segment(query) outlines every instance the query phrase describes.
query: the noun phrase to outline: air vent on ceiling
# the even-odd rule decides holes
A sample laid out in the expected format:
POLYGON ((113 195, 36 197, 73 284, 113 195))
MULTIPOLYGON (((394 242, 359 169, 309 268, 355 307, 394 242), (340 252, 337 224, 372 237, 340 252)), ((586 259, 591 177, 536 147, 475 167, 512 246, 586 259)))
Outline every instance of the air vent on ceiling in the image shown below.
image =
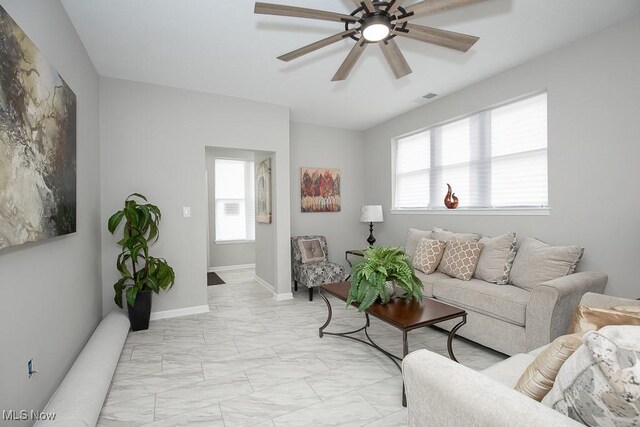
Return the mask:
POLYGON ((423 98, 429 100, 436 97, 437 96, 438 96, 437 94, 433 93, 428 93, 421 98, 423 98))

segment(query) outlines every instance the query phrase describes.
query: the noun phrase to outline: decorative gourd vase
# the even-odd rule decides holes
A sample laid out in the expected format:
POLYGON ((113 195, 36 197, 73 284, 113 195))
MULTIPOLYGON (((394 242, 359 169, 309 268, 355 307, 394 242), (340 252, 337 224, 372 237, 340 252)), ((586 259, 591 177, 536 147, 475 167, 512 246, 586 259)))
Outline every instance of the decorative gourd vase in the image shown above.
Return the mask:
POLYGON ((454 209, 458 207, 459 201, 458 197, 455 196, 455 193, 452 192, 452 187, 448 184, 447 183, 448 190, 446 195, 444 201, 445 206, 449 209, 454 209))

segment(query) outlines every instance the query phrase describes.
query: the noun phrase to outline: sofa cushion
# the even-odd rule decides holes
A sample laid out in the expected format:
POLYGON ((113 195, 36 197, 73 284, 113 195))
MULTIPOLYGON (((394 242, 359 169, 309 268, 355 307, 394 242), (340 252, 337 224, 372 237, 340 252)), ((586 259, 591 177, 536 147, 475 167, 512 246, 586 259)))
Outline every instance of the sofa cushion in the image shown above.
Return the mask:
POLYGON ((516 253, 516 233, 505 233, 507 234, 492 238, 485 236, 478 241, 485 246, 480 256, 474 276, 479 279, 502 285, 507 284, 510 272, 516 253))
POLYGON ((482 371, 483 374, 504 385, 510 388, 514 387, 518 380, 529 365, 533 362, 535 357, 529 353, 520 353, 502 361, 482 371))
POLYGON ((438 240, 447 242, 452 239, 462 241, 470 241, 477 242, 481 237, 481 235, 473 233, 457 233, 446 230, 436 227, 434 227, 432 231, 433 231, 431 238, 438 240))
POLYGON ((427 274, 431 274, 435 271, 441 260, 446 244, 446 242, 439 241, 423 237, 418 244, 413 261, 413 266, 414 268, 427 274))
POLYGON ((573 273, 583 254, 583 248, 576 246, 552 246, 531 237, 525 237, 520 243, 510 274, 510 283, 516 286, 526 289, 531 290, 539 284, 558 278, 566 276, 573 273))
POLYGON ((635 426, 640 418, 640 361, 640 326, 607 326, 598 331, 591 331, 584 335, 584 343, 562 366, 551 391, 547 394, 542 403, 584 424, 592 426, 635 426))
POLYGON ((412 262, 417 249, 419 241, 424 238, 432 239, 432 232, 430 231, 416 229, 410 228, 407 233, 407 236, 405 246, 405 252, 409 257, 412 262))
POLYGON ((424 297, 433 297, 433 286, 436 281, 446 279, 450 279, 450 277, 443 273, 437 271, 431 274, 426 274, 420 271, 416 270, 415 272, 416 276, 420 279, 424 286, 423 293, 424 297))
POLYGON ((438 270, 452 277, 466 281, 471 279, 476 268, 479 258, 484 246, 482 243, 467 241, 460 241, 452 239, 447 242, 446 247, 439 266, 438 270))
POLYGON ((524 326, 526 307, 531 293, 515 286, 505 285, 498 285, 475 279, 464 281, 450 278, 436 281, 433 287, 433 295, 439 300, 465 309, 474 311, 520 326, 524 326))

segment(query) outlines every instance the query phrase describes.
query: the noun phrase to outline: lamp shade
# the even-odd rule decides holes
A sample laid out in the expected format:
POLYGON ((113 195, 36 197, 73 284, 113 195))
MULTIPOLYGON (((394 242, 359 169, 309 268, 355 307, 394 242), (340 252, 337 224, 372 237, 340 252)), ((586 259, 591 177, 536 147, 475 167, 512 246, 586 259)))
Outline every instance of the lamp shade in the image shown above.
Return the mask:
POLYGON ((383 222, 383 211, 381 205, 366 205, 361 207, 361 211, 360 222, 370 223, 373 222, 383 222))

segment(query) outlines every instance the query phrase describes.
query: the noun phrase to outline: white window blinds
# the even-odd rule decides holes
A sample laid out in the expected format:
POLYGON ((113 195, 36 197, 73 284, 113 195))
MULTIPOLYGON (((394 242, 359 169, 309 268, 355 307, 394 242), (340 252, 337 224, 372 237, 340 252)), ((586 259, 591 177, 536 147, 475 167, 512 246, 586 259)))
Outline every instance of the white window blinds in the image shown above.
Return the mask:
POLYGON ((405 137, 398 138, 395 143, 394 204, 394 209, 443 208, 447 185, 449 183, 460 200, 460 208, 493 208, 548 207, 547 152, 547 95, 543 94, 490 110, 480 112, 466 118, 442 125, 405 137))
POLYGON ((255 240, 255 216, 254 193, 254 163, 250 161, 223 159, 215 159, 215 238, 216 242, 232 241, 255 240))

